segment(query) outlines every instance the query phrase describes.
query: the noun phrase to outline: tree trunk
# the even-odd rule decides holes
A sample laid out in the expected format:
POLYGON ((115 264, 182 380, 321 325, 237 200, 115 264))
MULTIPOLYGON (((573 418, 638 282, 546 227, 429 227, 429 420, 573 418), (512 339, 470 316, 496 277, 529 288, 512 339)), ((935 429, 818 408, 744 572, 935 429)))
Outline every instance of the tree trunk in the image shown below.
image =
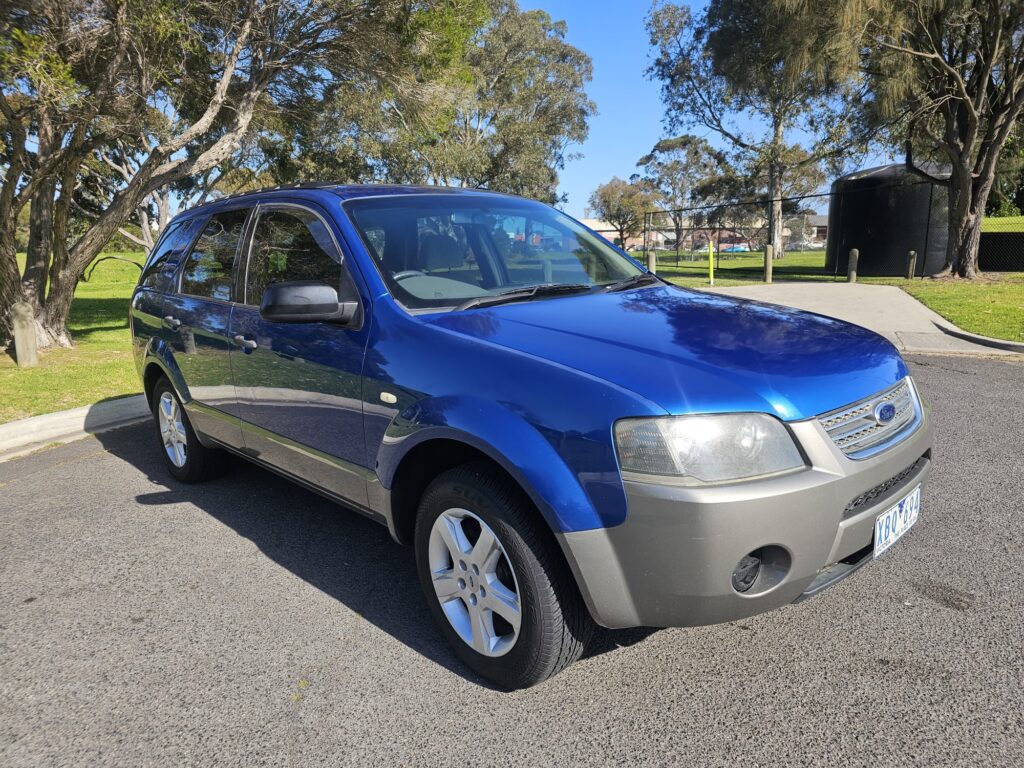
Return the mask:
POLYGON ((56 189, 55 182, 51 180, 42 184, 30 203, 29 237, 25 268, 22 280, 23 289, 26 297, 36 313, 42 308, 45 298, 47 272, 49 268, 52 248, 52 206, 56 189))
POLYGON ((51 270, 49 289, 44 310, 38 321, 37 335, 49 346, 72 347, 72 341, 67 328, 67 322, 79 277, 69 269, 51 270))
POLYGON ((785 125, 781 116, 777 114, 773 116, 773 132, 768 165, 769 219, 769 242, 773 247, 774 258, 781 258, 784 252, 783 235, 782 198, 783 170, 780 159, 785 147, 785 125))
POLYGON ((946 269, 950 274, 969 279, 974 279, 980 274, 978 267, 978 253, 980 242, 982 219, 994 178, 980 180, 973 177, 967 169, 955 169, 949 181, 949 212, 946 269))
POLYGON ((979 276, 977 260, 981 231, 981 217, 971 215, 964 226, 958 231, 955 246, 955 259, 950 271, 962 278, 973 279, 979 276))
POLYGON ((959 276, 972 279, 980 275, 980 271, 978 267, 978 257, 983 218, 990 194, 995 182, 995 172, 993 171, 989 178, 975 179, 972 185, 972 195, 970 209, 969 229, 963 234, 957 256, 956 269, 959 276))
MULTIPOLYGON (((50 262, 52 243, 52 213, 54 197, 56 192, 56 180, 51 178, 43 182, 32 198, 30 205, 29 236, 25 269, 22 278, 24 294, 38 316, 44 303, 46 287, 46 277, 50 262)), ((38 144, 37 155, 41 163, 53 150, 54 133, 47 110, 43 110, 40 116, 37 140, 38 144)))
POLYGON ((769 242, 773 247, 775 258, 781 258, 784 249, 783 240, 782 184, 781 169, 774 162, 769 169, 769 242))
POLYGON ((0 345, 5 345, 13 339, 13 331, 11 327, 10 311, 14 304, 25 299, 17 266, 16 253, 15 231, 14 227, 16 219, 12 217, 6 221, 0 221, 0 345))
POLYGON ((153 241, 157 240, 166 228, 170 220, 170 197, 171 193, 169 185, 165 185, 155 192, 157 207, 157 229, 153 234, 153 241))
POLYGON ((153 233, 150 223, 148 212, 145 205, 140 206, 138 215, 140 226, 140 232, 143 246, 147 254, 151 251, 154 244, 153 233))

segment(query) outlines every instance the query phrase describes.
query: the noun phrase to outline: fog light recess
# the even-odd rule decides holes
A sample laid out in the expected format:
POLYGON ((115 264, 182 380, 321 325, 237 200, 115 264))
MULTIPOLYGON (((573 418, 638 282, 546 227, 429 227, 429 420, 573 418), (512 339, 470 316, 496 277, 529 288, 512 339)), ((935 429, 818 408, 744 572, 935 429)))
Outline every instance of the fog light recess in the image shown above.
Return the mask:
POLYGON ((752 596, 762 594, 772 589, 784 580, 791 566, 791 558, 787 550, 777 545, 768 545, 752 551, 739 560, 732 574, 732 587, 738 593, 745 596, 752 596))
POLYGON ((758 549, 743 557, 734 570, 732 576, 732 586, 737 592, 744 593, 748 591, 753 585, 757 577, 760 570, 761 560, 761 550, 758 549))

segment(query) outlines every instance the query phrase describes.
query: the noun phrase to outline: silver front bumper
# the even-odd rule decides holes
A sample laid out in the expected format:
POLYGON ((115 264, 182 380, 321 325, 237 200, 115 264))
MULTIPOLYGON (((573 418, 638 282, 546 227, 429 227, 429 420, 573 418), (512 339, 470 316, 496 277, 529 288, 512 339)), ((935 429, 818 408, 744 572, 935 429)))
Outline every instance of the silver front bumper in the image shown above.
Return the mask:
POLYGON ((871 559, 875 518, 924 481, 931 470, 932 427, 923 408, 919 423, 911 435, 872 457, 854 461, 839 449, 816 418, 788 424, 810 462, 809 469, 778 477, 714 487, 688 487, 626 481, 628 512, 626 522, 613 528, 558 534, 560 540, 594 620, 607 627, 704 625, 734 620, 783 606, 823 590, 871 559), (785 574, 769 588, 741 594, 732 587, 732 574, 739 561, 749 552, 770 545, 785 553, 789 560, 785 574))

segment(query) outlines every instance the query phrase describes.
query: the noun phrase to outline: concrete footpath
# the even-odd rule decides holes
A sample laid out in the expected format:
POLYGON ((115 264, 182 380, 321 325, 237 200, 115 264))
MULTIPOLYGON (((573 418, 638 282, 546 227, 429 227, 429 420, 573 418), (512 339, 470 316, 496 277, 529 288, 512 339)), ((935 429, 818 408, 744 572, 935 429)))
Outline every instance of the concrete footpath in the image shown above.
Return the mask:
POLYGON ((0 425, 0 462, 19 457, 56 443, 64 443, 76 440, 90 434, 97 434, 150 418, 149 408, 143 394, 103 401, 83 407, 21 419, 0 425))
POLYGON ((1017 352, 967 340, 971 338, 983 340, 958 328, 896 286, 862 284, 811 282, 779 282, 768 285, 705 288, 716 293, 787 306, 838 318, 870 329, 888 338, 901 352, 940 354, 1013 355, 1017 352))

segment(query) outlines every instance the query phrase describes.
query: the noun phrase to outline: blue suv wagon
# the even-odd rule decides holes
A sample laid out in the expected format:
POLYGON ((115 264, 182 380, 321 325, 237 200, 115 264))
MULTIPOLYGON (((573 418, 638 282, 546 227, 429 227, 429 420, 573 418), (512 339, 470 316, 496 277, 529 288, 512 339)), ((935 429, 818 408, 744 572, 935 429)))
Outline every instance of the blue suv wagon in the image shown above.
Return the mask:
POLYGON ((894 346, 870 331, 822 316, 668 285, 576 221, 544 204, 482 191, 387 186, 304 185, 227 198, 184 213, 170 224, 146 264, 130 306, 134 351, 170 474, 191 483, 217 474, 229 450, 383 523, 397 541, 413 545, 421 587, 441 631, 467 666, 503 687, 524 687, 545 679, 579 658, 595 623, 607 627, 700 625, 737 619, 805 599, 832 585, 887 549, 917 521, 922 483, 931 468, 931 430, 915 385, 894 346))

